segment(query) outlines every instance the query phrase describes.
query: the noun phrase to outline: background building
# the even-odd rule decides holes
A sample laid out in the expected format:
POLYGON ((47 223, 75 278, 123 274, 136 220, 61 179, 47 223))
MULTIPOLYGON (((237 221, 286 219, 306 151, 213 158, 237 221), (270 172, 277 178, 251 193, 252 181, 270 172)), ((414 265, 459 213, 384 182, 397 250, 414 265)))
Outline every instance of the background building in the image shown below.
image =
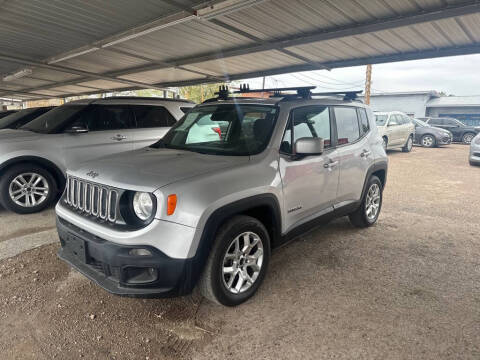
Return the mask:
POLYGON ((379 93, 375 93, 371 95, 371 105, 374 111, 401 111, 413 117, 424 117, 428 116, 437 117, 450 117, 458 119, 467 125, 480 126, 480 96, 442 96, 436 91, 431 90, 429 91, 405 92, 379 93))

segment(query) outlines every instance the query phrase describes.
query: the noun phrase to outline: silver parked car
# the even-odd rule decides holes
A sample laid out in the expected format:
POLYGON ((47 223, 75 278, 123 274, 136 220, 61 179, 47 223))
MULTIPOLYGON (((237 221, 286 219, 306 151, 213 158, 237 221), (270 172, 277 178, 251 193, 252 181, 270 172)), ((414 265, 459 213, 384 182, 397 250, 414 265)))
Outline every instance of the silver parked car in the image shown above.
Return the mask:
POLYGON ((469 159, 470 165, 480 165, 480 134, 477 134, 475 138, 471 141, 469 159))
POLYGON ((383 141, 384 150, 396 149, 400 149, 404 152, 410 152, 413 146, 415 134, 415 127, 411 119, 408 115, 397 111, 391 112, 375 112, 376 124, 383 141))
POLYGON ((194 104, 186 101, 169 99, 143 98, 107 98, 75 101, 56 108, 38 117, 16 130, 0 130, 0 203, 3 207, 21 214, 37 212, 49 205, 64 188, 66 167, 102 156, 124 152, 149 146, 160 139, 177 120, 183 116, 185 108, 192 108, 194 104))
POLYGON ((158 142, 148 148, 96 160, 69 170, 66 191, 56 207, 58 231, 62 247, 58 256, 111 293, 135 296, 169 296, 189 293, 197 284, 204 296, 218 303, 230 306, 240 304, 255 293, 265 276, 270 258, 271 250, 326 218, 348 215, 353 225, 366 228, 376 222, 380 213, 387 172, 387 158, 370 108, 348 95, 343 99, 313 97, 306 88, 300 88, 297 95, 283 95, 276 89, 276 97, 268 99, 231 98, 223 89, 220 98, 195 107, 158 142), (205 131, 203 140, 195 125, 200 121, 203 126, 222 127, 222 136, 213 137, 205 131), (190 136, 192 131, 198 131, 195 137, 190 136))

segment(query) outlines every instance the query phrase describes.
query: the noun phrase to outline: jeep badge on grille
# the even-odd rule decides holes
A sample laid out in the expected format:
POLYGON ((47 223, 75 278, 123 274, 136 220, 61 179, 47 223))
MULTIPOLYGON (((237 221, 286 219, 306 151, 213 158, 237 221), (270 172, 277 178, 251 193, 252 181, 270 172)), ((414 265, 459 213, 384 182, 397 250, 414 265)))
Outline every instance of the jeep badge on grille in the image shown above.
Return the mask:
POLYGON ((94 179, 100 175, 98 173, 93 171, 89 171, 86 175, 94 179))

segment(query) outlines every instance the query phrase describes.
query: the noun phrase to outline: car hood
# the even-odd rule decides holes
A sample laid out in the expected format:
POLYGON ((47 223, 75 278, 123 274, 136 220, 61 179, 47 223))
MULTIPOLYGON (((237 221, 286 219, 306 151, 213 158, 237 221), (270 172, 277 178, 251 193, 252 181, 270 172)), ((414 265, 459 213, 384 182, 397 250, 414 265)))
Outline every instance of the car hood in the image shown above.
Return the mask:
POLYGON ((451 133, 450 131, 437 127, 433 127, 433 126, 431 127, 427 127, 421 128, 423 133, 425 133, 429 132, 434 134, 435 135, 450 135, 451 133))
POLYGON ((159 188, 178 181, 227 168, 242 165, 249 161, 249 156, 217 156, 177 150, 145 148, 140 150, 117 154, 97 159, 81 165, 73 170, 67 170, 68 174, 94 182, 117 188, 152 192, 159 188))
POLYGON ((10 129, 1 129, 0 132, 0 144, 3 144, 13 142, 31 141, 36 140, 42 135, 40 134, 29 131, 10 129))

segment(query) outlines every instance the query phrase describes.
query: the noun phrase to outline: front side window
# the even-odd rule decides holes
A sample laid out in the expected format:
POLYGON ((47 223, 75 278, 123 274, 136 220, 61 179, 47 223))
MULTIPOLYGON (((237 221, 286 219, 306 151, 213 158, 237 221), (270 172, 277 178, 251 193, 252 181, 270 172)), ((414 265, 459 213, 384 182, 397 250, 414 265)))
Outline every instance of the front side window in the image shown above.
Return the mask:
POLYGON ((281 152, 290 154, 293 153, 293 149, 292 145, 300 138, 323 138, 325 148, 331 147, 331 132, 329 108, 325 106, 314 106, 312 107, 304 107, 293 110, 289 124, 283 138, 280 150, 281 152), (293 137, 292 134, 292 124, 293 126, 293 137))
POLYGON ((75 122, 84 126, 90 131, 102 131, 128 129, 132 127, 132 118, 130 109, 128 106, 116 105, 91 105, 89 109, 78 116, 75 122))
POLYGON ((338 141, 338 145, 342 145, 354 142, 360 138, 360 131, 359 124, 357 116, 357 112, 355 108, 351 107, 335 107, 334 110, 337 127, 338 141))
POLYGON ((244 156, 257 154, 264 150, 268 143, 274 128, 278 108, 272 106, 229 104, 216 105, 196 107, 189 112, 178 122, 172 128, 162 139, 151 147, 183 150, 214 155, 221 155, 244 156))
POLYGON ((65 106, 60 106, 49 111, 23 126, 19 129, 27 130, 40 133, 54 133, 65 127, 72 119, 74 117, 81 113, 86 107, 86 105, 63 105, 65 106))
POLYGON ((431 120, 430 118, 429 124, 439 125, 443 125, 444 123, 442 119, 438 119, 432 118, 431 120))
POLYGON ((132 107, 135 115, 137 126, 139 128, 169 127, 175 124, 176 120, 165 107, 161 106, 136 105, 132 107))

